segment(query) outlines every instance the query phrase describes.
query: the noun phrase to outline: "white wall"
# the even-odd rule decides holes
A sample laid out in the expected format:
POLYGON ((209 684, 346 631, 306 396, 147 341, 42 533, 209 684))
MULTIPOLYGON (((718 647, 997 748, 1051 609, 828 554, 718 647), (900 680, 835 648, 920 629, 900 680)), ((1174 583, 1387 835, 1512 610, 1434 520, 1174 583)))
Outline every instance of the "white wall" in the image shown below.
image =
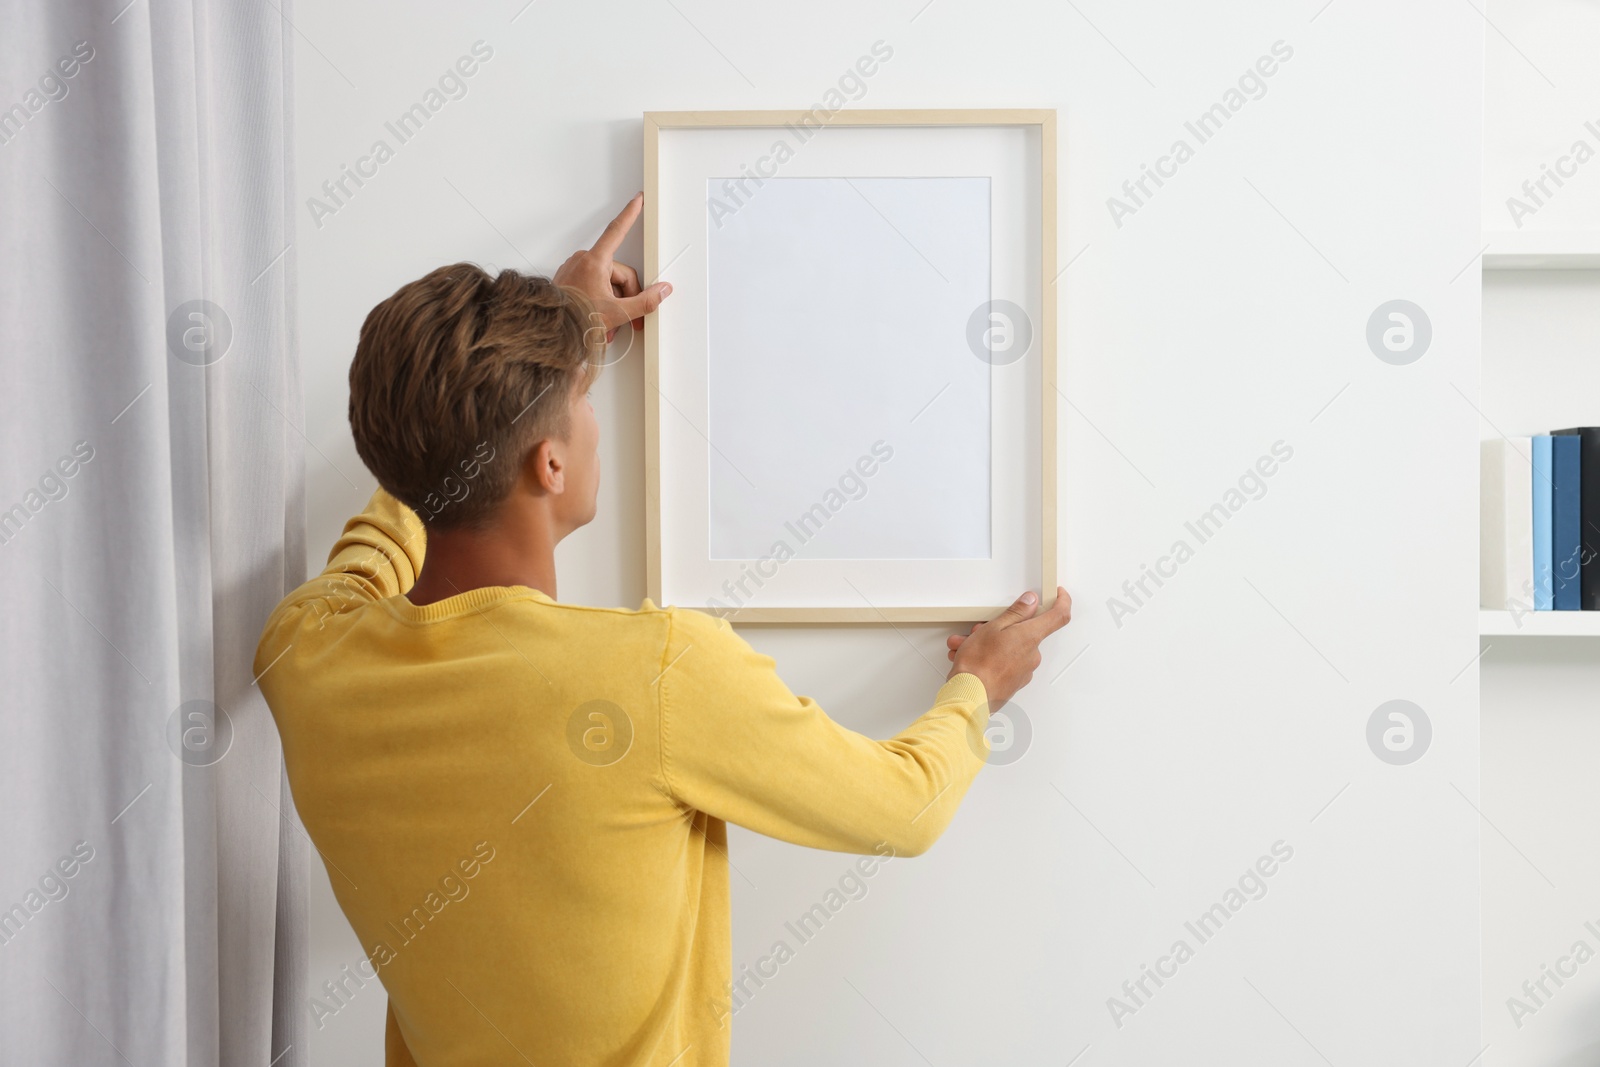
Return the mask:
MULTIPOLYGON (((347 437, 345 373, 362 316, 401 283, 457 258, 548 272, 640 186, 639 112, 656 109, 808 106, 879 38, 895 49, 858 106, 1056 106, 1062 118, 1062 286, 1062 562, 1079 614, 1019 700, 1034 737, 1020 762, 986 770, 947 836, 928 857, 892 863, 737 1016, 733 1058, 743 1064, 1315 1063, 1462 1067, 1480 1050, 1478 725, 1475 657, 1478 284, 1468 265, 1479 245, 1483 22, 1463 4, 1357 1, 1132 7, 1107 3, 817 3, 780 10, 697 0, 579 5, 510 1, 466 16, 438 5, 358 3, 300 9, 298 171, 307 195, 357 157, 477 39, 496 50, 469 86, 320 228, 304 213, 298 241, 312 545, 326 547, 371 486, 347 437), (1105 201, 1156 158, 1280 39, 1294 55, 1137 213, 1114 225, 1105 201), (1280 439, 1294 457, 1133 616, 1114 623, 1107 604, 1280 439), (1395 297, 1421 304, 1433 325, 1432 348, 1410 367, 1380 363, 1364 340, 1369 314, 1395 297), (1407 767, 1380 762, 1365 741, 1368 716, 1391 697, 1422 705, 1435 731, 1426 757, 1407 767), (1207 945, 1183 929, 1280 839, 1294 855, 1207 945), (1106 1000, 1183 936, 1198 952, 1137 1014, 1114 1025, 1106 1000)), ((942 676, 944 628, 747 630, 790 681, 849 725, 882 737, 918 713, 942 676)), ((559 552, 564 599, 634 606, 643 595, 641 362, 629 357, 604 375, 595 396, 605 431, 601 517, 559 552)), ((843 874, 847 859, 735 833, 735 966, 752 962, 843 874)), ((383 997, 369 987, 314 1034, 316 1063, 380 1064, 383 997)), ((361 954, 319 879, 313 984, 361 954)))

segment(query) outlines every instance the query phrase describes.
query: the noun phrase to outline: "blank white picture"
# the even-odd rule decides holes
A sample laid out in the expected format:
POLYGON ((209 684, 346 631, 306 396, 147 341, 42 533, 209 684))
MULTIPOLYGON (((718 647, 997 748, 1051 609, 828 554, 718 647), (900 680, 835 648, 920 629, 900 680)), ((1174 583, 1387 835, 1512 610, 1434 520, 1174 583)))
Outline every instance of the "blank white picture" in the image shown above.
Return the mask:
POLYGON ((709 556, 713 559, 988 559, 991 553, 990 366, 968 338, 975 314, 986 323, 991 284, 990 179, 986 177, 839 178, 772 178, 732 200, 720 179, 708 180, 708 197, 722 202, 713 213, 708 206, 709 556))

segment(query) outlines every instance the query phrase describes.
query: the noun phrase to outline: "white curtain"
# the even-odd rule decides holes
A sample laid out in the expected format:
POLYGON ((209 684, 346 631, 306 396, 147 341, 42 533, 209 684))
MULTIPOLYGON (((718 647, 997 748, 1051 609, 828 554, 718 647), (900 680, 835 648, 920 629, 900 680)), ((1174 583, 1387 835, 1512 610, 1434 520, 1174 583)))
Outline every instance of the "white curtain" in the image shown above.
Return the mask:
POLYGON ((295 335, 291 112, 293 14, 286 1, 0 0, 0 245, 5 259, 0 291, 0 581, 0 1065, 304 1065, 307 1060, 303 966, 305 870, 313 856, 293 813, 272 721, 251 678, 252 653, 265 614, 303 576, 303 444, 295 335))

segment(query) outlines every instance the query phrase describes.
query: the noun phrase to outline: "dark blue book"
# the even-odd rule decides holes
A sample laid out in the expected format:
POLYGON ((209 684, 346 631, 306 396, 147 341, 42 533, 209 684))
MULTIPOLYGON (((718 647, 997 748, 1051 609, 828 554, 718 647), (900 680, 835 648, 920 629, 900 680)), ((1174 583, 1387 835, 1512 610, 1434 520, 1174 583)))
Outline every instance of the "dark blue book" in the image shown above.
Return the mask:
POLYGON ((1600 427, 1582 427, 1553 431, 1553 436, 1576 436, 1580 442, 1580 510, 1582 559, 1580 569, 1581 605, 1584 610, 1600 610, 1600 427))
POLYGON ((1580 438, 1572 435, 1553 435, 1551 439, 1552 451, 1552 535, 1553 609, 1558 610, 1582 610, 1581 585, 1582 538, 1581 533, 1581 477, 1580 438))

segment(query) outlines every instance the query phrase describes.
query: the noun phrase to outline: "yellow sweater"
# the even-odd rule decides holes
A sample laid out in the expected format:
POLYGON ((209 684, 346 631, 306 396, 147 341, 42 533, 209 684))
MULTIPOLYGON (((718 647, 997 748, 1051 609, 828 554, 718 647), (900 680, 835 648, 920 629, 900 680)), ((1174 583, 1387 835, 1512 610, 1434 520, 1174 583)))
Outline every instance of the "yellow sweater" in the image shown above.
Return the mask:
POLYGON ((986 690, 976 676, 960 673, 941 687, 930 709, 893 740, 874 741, 835 724, 812 699, 793 695, 762 656, 718 617, 644 601, 639 611, 568 605, 523 586, 478 588, 421 608, 404 598, 423 564, 424 531, 416 515, 380 489, 334 547, 327 570, 288 596, 267 621, 254 667, 278 726, 297 810, 329 871, 334 890, 368 957, 341 979, 347 995, 376 976, 389 995, 388 1064, 452 1067, 504 1064, 687 1067, 726 1064, 729 1052, 731 958, 726 820, 799 845, 861 854, 914 855, 926 850, 946 826, 986 755, 986 690))

